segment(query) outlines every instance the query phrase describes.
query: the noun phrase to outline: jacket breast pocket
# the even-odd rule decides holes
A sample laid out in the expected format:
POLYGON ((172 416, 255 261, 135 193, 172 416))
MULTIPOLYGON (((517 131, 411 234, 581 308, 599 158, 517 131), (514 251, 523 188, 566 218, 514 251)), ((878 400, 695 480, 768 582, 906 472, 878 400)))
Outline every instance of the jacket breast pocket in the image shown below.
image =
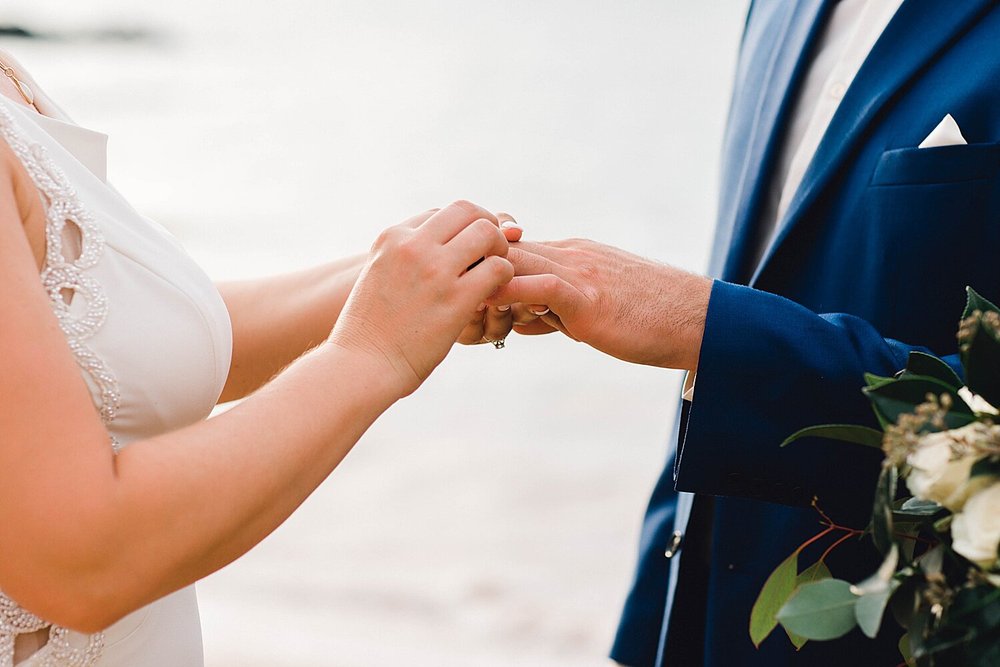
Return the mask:
POLYGON ((889 150, 883 153, 878 162, 871 182, 871 186, 884 186, 962 182, 995 177, 1000 169, 1000 142, 923 148, 904 148, 889 150))
POLYGON ((874 273, 884 277, 878 288, 892 293, 890 336, 912 338, 942 353, 954 352, 954 322, 964 307, 966 285, 973 286, 989 298, 1000 298, 1000 269, 995 255, 1000 247, 1000 142, 919 149, 910 147, 883 152, 857 210, 862 220, 860 247, 868 247, 867 260, 879 264, 874 273))

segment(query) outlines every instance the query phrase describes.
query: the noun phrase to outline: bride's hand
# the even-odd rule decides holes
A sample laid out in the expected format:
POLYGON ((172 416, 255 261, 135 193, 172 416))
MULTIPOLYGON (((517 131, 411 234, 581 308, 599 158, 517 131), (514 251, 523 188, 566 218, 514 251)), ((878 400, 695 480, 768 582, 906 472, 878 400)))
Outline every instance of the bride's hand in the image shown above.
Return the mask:
MULTIPOLYGON (((510 306, 495 306, 487 307, 485 303, 480 304, 472 318, 463 329, 457 340, 460 344, 471 345, 504 340, 510 332, 514 323, 510 306)), ((499 212, 496 215, 507 242, 514 243, 520 241, 523 235, 523 231, 510 214, 499 212)))
POLYGON ((364 268, 329 339, 333 344, 370 355, 384 365, 387 373, 395 374, 401 396, 413 392, 442 360, 480 305, 500 286, 510 281, 515 273, 507 259, 508 241, 493 214, 472 203, 459 201, 431 214, 417 225, 413 219, 383 232, 375 243, 364 268))

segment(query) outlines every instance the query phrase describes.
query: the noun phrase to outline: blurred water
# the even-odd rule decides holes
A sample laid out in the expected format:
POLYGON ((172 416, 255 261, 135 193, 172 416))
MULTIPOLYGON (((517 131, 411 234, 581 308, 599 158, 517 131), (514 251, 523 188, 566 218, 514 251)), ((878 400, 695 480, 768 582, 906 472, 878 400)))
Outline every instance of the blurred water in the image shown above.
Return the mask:
MULTIPOLYGON (((703 268, 711 235, 719 145, 745 1, 447 0, 310 0, 260 1, 4 0, 0 22, 21 24, 52 36, 46 41, 3 40, 80 123, 111 134, 110 177, 138 208, 171 228, 212 275, 222 278, 271 273, 366 249, 379 230, 415 212, 462 197, 515 214, 531 239, 588 236, 693 269, 703 268)), ((489 347, 457 349, 418 394, 394 407, 299 513, 249 555, 199 585, 209 666, 560 666, 601 665, 629 579, 642 509, 663 460, 679 376, 672 372, 626 365, 559 338, 513 339, 502 353, 489 347)))

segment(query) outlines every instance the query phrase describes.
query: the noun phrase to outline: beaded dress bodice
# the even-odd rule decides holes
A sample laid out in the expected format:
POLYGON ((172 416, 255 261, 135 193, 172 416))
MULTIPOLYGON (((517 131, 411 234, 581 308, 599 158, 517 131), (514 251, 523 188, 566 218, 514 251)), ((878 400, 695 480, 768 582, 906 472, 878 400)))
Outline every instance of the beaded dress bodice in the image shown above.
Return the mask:
MULTIPOLYGON (((48 293, 57 321, 90 389, 94 405, 108 429, 110 446, 116 451, 132 442, 178 428, 208 417, 224 385, 231 357, 231 329, 226 308, 213 284, 164 229, 140 215, 105 181, 106 137, 69 122, 35 84, 44 116, 0 96, 0 136, 19 158, 40 193, 46 212, 46 258, 40 278, 48 293)), ((201 634, 193 586, 139 610, 99 634, 86 635, 55 626, 31 614, 0 592, 0 667, 11 667, 16 636, 48 628, 48 643, 17 667, 155 667, 201 665, 201 634)))

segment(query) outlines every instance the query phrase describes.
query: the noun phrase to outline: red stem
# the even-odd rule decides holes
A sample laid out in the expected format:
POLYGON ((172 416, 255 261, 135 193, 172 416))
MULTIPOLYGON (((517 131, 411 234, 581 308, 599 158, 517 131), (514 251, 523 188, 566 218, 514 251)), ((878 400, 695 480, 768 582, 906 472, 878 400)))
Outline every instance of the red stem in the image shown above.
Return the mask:
POLYGON ((799 546, 795 553, 801 553, 804 549, 818 540, 829 534, 834 531, 835 528, 832 526, 828 526, 828 527, 799 546))

